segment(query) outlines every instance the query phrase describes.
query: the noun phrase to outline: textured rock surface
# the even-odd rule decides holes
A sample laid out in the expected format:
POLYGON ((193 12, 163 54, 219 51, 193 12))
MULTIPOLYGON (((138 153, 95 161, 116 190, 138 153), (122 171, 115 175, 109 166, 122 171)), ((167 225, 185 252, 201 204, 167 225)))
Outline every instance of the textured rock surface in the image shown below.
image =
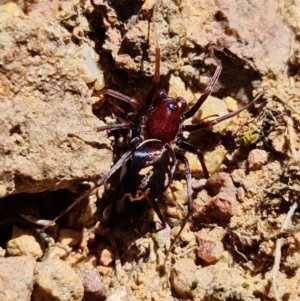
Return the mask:
MULTIPOLYGON (((134 2, 128 1, 113 3, 106 1, 97 1, 94 3, 99 6, 102 15, 108 23, 106 34, 107 38, 103 49, 110 51, 117 67, 128 70, 142 73, 149 76, 154 75, 155 49, 155 37, 151 29, 149 33, 149 21, 151 18, 154 2, 148 1, 144 4, 141 2, 134 2), (148 20, 136 18, 136 16, 133 12, 143 15, 148 16, 148 20), (124 26, 126 29, 126 34, 124 34, 124 26), (119 17, 121 22, 116 21, 119 17)), ((164 75, 168 74, 169 70, 178 67, 178 61, 177 54, 179 50, 183 45, 186 31, 182 21, 178 7, 170 0, 163 0, 156 14, 153 18, 155 21, 155 26, 161 49, 162 60, 161 67, 161 74, 164 75)))
POLYGON ((209 44, 212 44, 225 49, 235 56, 243 61, 255 70, 265 73, 270 70, 276 74, 283 71, 286 65, 289 53, 290 39, 287 26, 284 23, 280 14, 279 6, 279 2, 273 0, 263 1, 248 1, 244 0, 237 2, 229 0, 225 1, 206 1, 205 5, 201 0, 193 1, 186 0, 182 9, 182 14, 187 31, 187 39, 194 44, 204 48, 209 44))
POLYGON ((79 277, 75 272, 70 266, 69 264, 64 261, 57 259, 48 259, 47 261, 37 264, 36 273, 36 282, 32 296, 34 301, 48 300, 75 301, 79 301, 83 299, 84 291, 82 283, 79 277))
POLYGON ((100 300, 98 301, 106 300, 107 289, 103 284, 101 280, 101 277, 98 272, 99 271, 82 268, 76 271, 76 272, 79 276, 82 282, 84 289, 84 299, 85 301, 89 301, 100 300))
POLYGON ((18 226, 14 226, 11 239, 7 242, 6 247, 8 257, 9 256, 16 256, 29 255, 36 259, 42 257, 43 253, 41 247, 34 236, 30 231, 27 231, 17 227, 18 226))
POLYGON ((35 258, 28 256, 18 256, 16 257, 0 258, 0 300, 6 301, 7 300, 30 301, 34 283, 34 271, 36 263, 35 258))
POLYGON ((204 221, 208 222, 212 222, 220 224, 226 224, 234 214, 239 204, 237 200, 236 193, 236 189, 229 174, 223 172, 221 173, 217 173, 213 175, 208 179, 207 184, 207 191, 203 190, 199 197, 194 202, 194 212, 193 216, 196 221, 200 223, 204 221))
POLYGON ((95 127, 102 123, 92 114, 92 102, 91 93, 87 86, 80 76, 80 69, 85 68, 82 62, 77 56, 77 50, 74 44, 68 44, 68 33, 54 23, 46 23, 42 18, 14 17, 9 14, 1 13, 0 22, 0 153, 0 197, 21 192, 35 192, 67 188, 79 180, 97 178, 108 170, 110 163, 106 140, 101 133, 91 133, 79 134, 82 139, 68 137, 68 134, 95 127))

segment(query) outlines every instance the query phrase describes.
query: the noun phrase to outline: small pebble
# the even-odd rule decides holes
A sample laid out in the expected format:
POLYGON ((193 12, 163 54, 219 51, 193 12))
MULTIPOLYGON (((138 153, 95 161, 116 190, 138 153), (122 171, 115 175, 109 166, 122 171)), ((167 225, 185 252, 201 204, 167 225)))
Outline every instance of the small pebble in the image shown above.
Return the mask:
POLYGON ((261 169, 262 166, 267 163, 268 159, 268 154, 266 151, 258 149, 255 149, 250 152, 248 157, 249 169, 252 171, 256 170, 261 169))
POLYGON ((21 229, 14 225, 12 233, 12 238, 7 242, 6 249, 6 254, 9 256, 15 256, 28 255, 33 257, 37 259, 38 258, 42 257, 43 253, 41 247, 36 238, 30 231, 21 229))

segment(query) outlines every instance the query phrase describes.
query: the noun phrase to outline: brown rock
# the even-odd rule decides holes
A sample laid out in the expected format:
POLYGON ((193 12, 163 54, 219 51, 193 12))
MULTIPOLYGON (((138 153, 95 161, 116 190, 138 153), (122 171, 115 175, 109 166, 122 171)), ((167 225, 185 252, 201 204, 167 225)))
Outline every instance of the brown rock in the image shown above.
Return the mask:
POLYGON ((18 226, 13 226, 13 230, 11 239, 7 241, 6 247, 6 251, 8 256, 14 256, 29 255, 36 259, 42 257, 43 253, 41 247, 36 238, 32 233, 32 232, 16 227, 18 226))
POLYGON ((65 45, 64 40, 68 35, 66 31, 54 23, 45 23, 44 19, 23 17, 13 17, 5 13, 1 13, 0 20, 0 87, 0 197, 22 192, 36 192, 66 188, 83 179, 96 179, 108 171, 110 164, 110 152, 104 148, 107 142, 104 133, 96 133, 92 131, 87 133, 77 132, 99 126, 101 122, 92 114, 92 102, 91 93, 78 70, 82 69, 82 61, 77 58, 77 45, 70 43, 65 45), (81 137, 68 137, 73 133, 81 137))
POLYGON ((172 287, 180 297, 185 298, 189 298, 192 294, 192 290, 193 282, 196 280, 194 275, 196 270, 197 270, 197 267, 192 259, 182 258, 181 258, 172 266, 171 275, 171 281, 172 287))
POLYGON ((100 246, 97 251, 99 255, 99 261, 100 265, 107 266, 109 266, 114 259, 114 254, 111 248, 108 246, 104 248, 103 249, 101 245, 100 246))
POLYGON ((267 163, 268 159, 268 154, 265 150, 255 149, 251 151, 248 156, 249 169, 253 171, 253 170, 257 170, 261 168, 263 165, 267 163))
POLYGON ((224 249, 223 243, 221 242, 219 238, 216 237, 209 232, 202 230, 197 233, 197 236, 199 247, 197 251, 197 256, 201 259, 208 264, 214 263, 220 259, 223 253, 224 249))
POLYGON ((236 189, 229 174, 222 172, 212 175, 207 181, 207 189, 208 195, 206 196, 205 203, 199 198, 196 199, 193 204, 194 213, 193 216, 196 221, 203 222, 216 223, 221 224, 228 223, 231 217, 233 216, 236 209, 239 204, 236 197, 236 189))
MULTIPOLYGON (((133 10, 140 11, 140 15, 149 14, 148 6, 142 6, 142 2, 132 2, 128 8, 129 2, 119 2, 117 6, 110 6, 110 2, 104 2, 100 1, 100 3, 108 22, 107 27, 105 44, 103 45, 104 49, 110 51, 117 67, 131 71, 140 72, 145 75, 150 76, 154 75, 155 45, 155 40, 154 31, 149 28, 149 21, 145 18, 132 19, 128 18, 133 10), (124 35, 124 26, 127 30, 124 35), (146 46, 148 51, 143 51, 146 46)), ((162 0, 157 8, 155 20, 155 25, 157 37, 160 45, 162 58, 161 63, 161 74, 166 75, 169 71, 178 67, 178 51, 183 45, 186 32, 178 7, 170 0, 162 0), (165 26, 169 27, 167 31, 165 26)))
POLYGON ((34 283, 34 271, 36 263, 35 259, 30 256, 20 256, 14 257, 0 258, 0 300, 7 301, 11 300, 26 301, 30 301, 34 283))
MULTIPOLYGON (((258 70, 262 73, 267 73, 270 69, 273 73, 278 74, 283 71, 286 65, 286 58, 289 57, 290 39, 287 26, 284 23, 280 15, 279 2, 275 0, 265 2, 261 0, 253 2, 244 0, 238 1, 229 0, 223 1, 215 1, 187 0, 184 5, 181 12, 184 24, 187 30, 187 39, 194 44, 204 48, 211 44, 220 46, 228 50, 229 53, 233 54, 254 70, 258 70), (276 19, 276 24, 272 21, 276 19)), ((240 73, 236 80, 241 81, 240 73)))
POLYGON ((238 185, 245 176, 246 176, 245 169, 238 169, 234 170, 231 174, 232 179, 234 183, 238 183, 238 185))
POLYGON ((97 300, 101 301, 106 299, 107 290, 102 282, 101 277, 97 271, 89 269, 83 268, 78 269, 76 272, 79 276, 83 284, 84 290, 84 297, 85 301, 92 301, 97 300))
POLYGON ((80 301, 83 299, 84 291, 82 283, 79 277, 70 266, 68 263, 59 259, 48 259, 47 261, 43 262, 37 264, 36 274, 36 284, 32 296, 34 301, 47 300, 76 301, 80 301))

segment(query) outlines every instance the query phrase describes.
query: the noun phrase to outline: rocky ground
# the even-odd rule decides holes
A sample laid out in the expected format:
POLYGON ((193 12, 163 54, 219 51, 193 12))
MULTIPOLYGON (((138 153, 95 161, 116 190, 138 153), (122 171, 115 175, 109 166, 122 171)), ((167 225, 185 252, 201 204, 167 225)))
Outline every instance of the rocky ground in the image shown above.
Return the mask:
POLYGON ((257 0, 245 1, 158 0, 130 1, 101 0, 33 1, 0 1, 0 215, 0 300, 273 300, 300 300, 300 242, 298 201, 300 173, 299 163, 300 79, 299 39, 300 1, 257 0), (112 227, 107 224, 108 211, 119 179, 118 171, 104 186, 97 189, 54 223, 49 223, 101 178, 128 148, 128 131, 96 132, 93 128, 116 123, 130 116, 125 104, 98 92, 105 87, 116 90, 143 103, 154 73, 156 39, 161 49, 161 76, 160 87, 166 89, 169 95, 184 97, 190 105, 200 97, 218 65, 222 64, 223 70, 211 96, 196 115, 186 123, 195 123, 237 110, 263 91, 262 97, 249 109, 209 130, 184 135, 185 139, 202 150, 210 176, 208 180, 204 179, 198 157, 185 152, 191 166, 193 195, 193 218, 188 222, 171 252, 167 255, 171 243, 178 232, 187 211, 187 189, 183 166, 179 163, 174 181, 157 202, 169 226, 156 232, 159 219, 150 207, 141 219, 130 219, 120 201, 112 227))

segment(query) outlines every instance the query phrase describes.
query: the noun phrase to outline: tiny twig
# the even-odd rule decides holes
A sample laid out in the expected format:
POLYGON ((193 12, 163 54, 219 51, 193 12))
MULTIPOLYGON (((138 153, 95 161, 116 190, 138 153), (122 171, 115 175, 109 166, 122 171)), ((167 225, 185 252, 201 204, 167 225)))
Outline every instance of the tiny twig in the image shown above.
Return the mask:
POLYGON ((298 207, 298 205, 296 201, 290 208, 290 210, 288 212, 284 222, 281 228, 281 232, 283 232, 287 230, 288 230, 291 219, 295 212, 298 207))
POLYGON ((194 251, 199 247, 195 246, 193 247, 192 247, 179 254, 178 257, 180 258, 186 255, 187 254, 188 254, 194 251))
POLYGON ((276 244, 275 255, 273 268, 272 273, 272 287, 274 295, 276 301, 282 301, 280 297, 279 296, 277 288, 277 278, 279 270, 281 258, 281 256, 282 238, 278 238, 280 239, 277 239, 276 244))
MULTIPOLYGON (((272 271, 272 287, 274 295, 275 300, 278 301, 282 301, 280 297, 279 296, 277 286, 277 278, 280 266, 281 257, 282 255, 281 250, 283 243, 283 238, 278 238, 276 241, 276 246, 274 259, 274 263, 272 271)), ((289 227, 289 226, 291 219, 299 205, 295 202, 290 208, 284 221, 280 231, 282 232, 286 231, 289 227)))
POLYGON ((244 258, 247 263, 249 260, 242 252, 240 252, 235 244, 233 244, 235 250, 237 254, 238 254, 244 258))

